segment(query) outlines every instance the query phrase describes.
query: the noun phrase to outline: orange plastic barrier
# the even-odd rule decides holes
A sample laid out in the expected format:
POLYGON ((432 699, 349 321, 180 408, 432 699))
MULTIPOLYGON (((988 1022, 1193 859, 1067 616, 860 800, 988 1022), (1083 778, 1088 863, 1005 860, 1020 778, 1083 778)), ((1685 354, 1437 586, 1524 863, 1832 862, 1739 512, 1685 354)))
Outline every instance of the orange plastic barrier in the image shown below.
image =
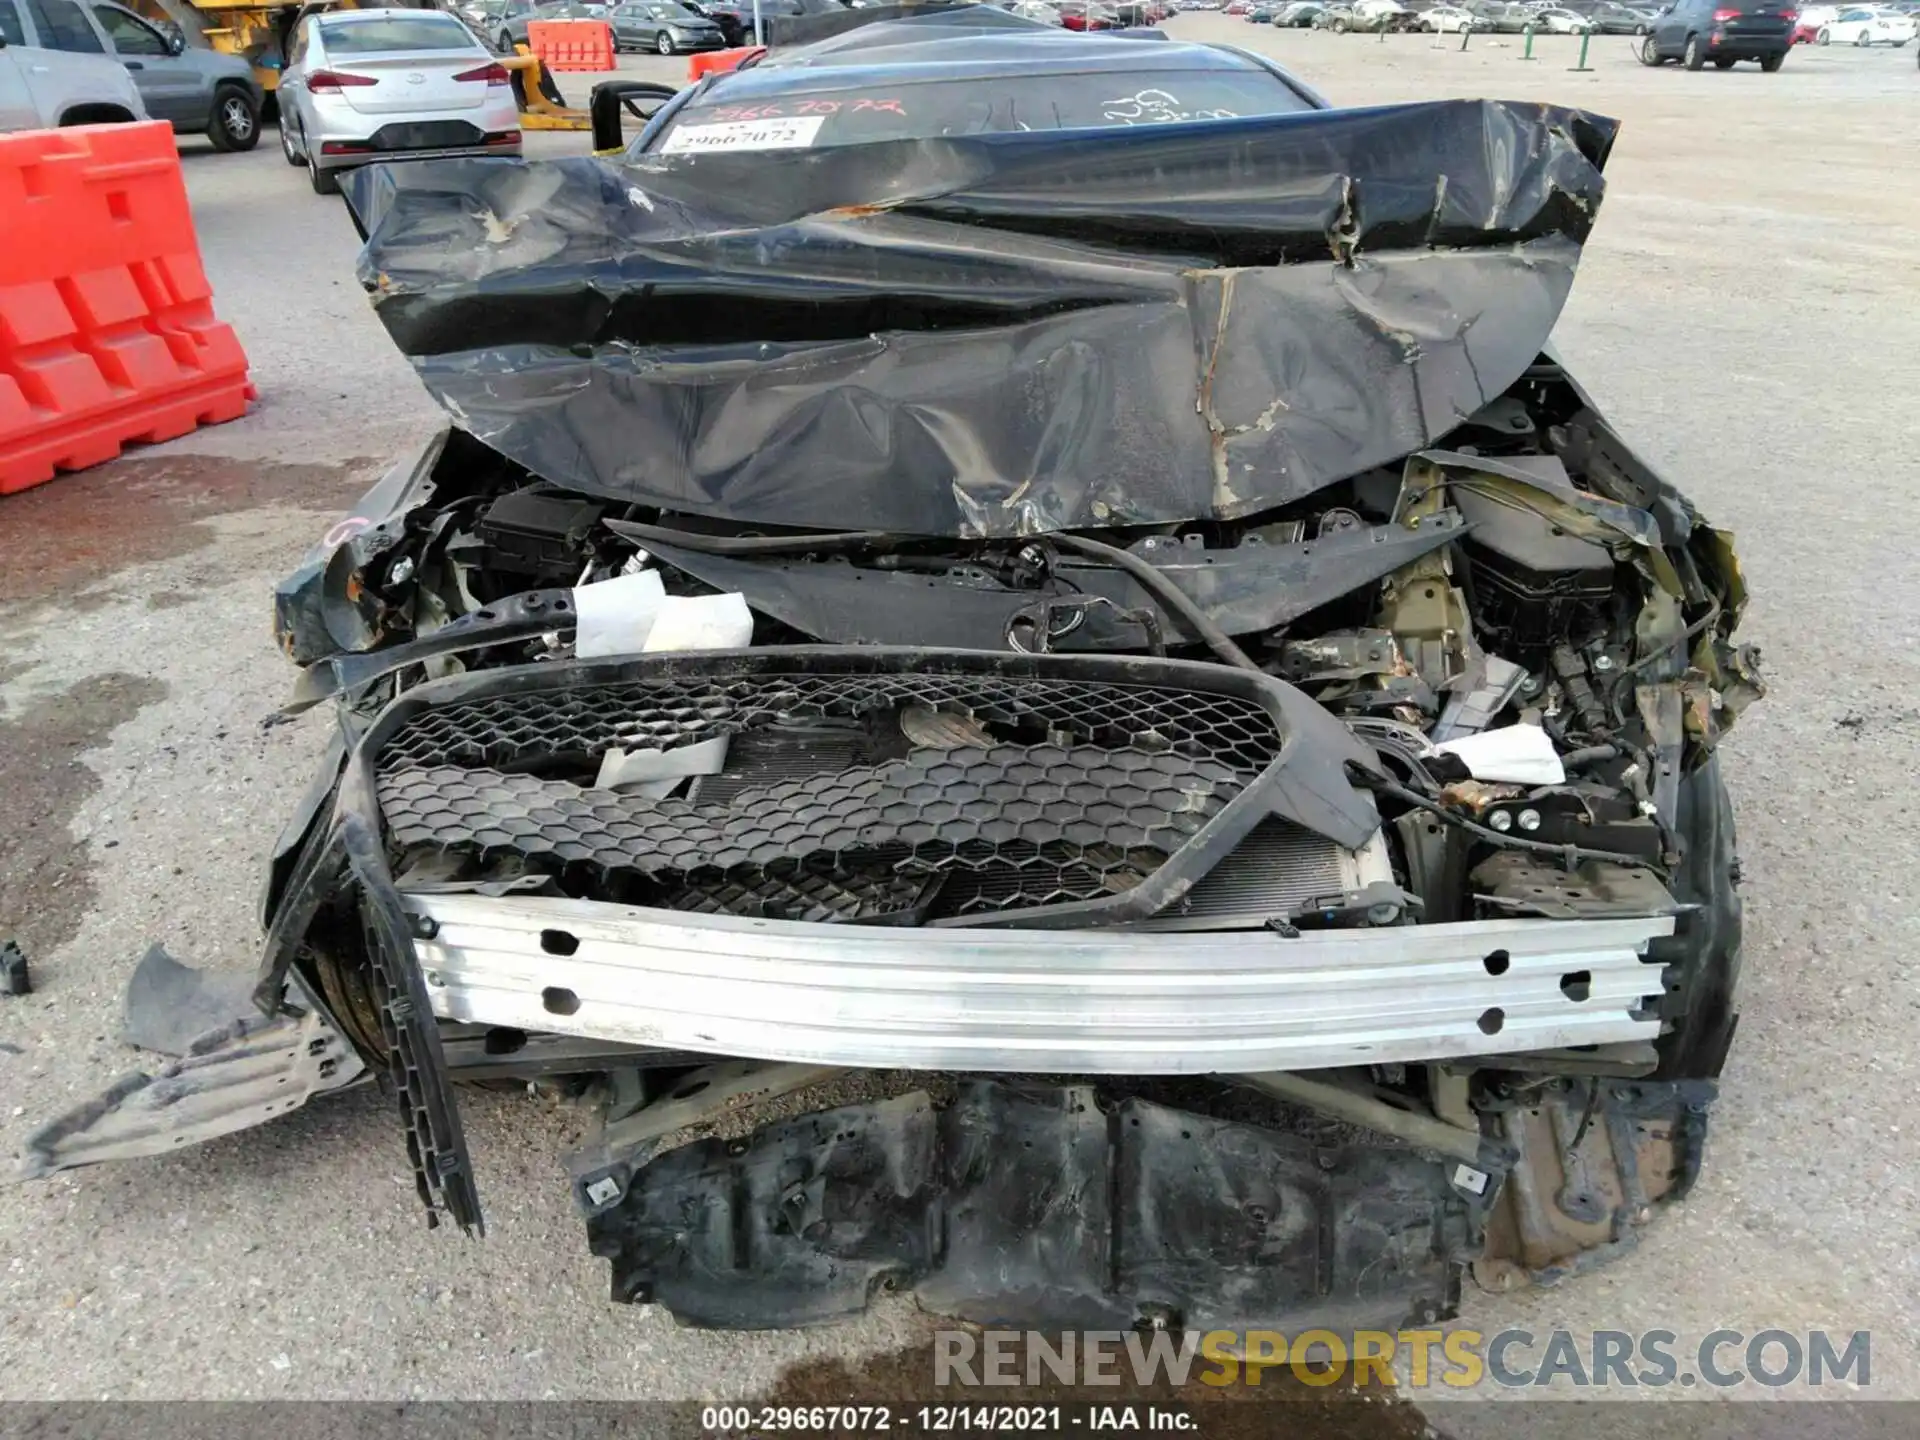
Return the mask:
POLYGON ((529 26, 529 47, 551 70, 566 72, 597 72, 614 70, 617 65, 611 25, 604 21, 581 19, 551 21, 530 21, 529 26))
POLYGON ((688 70, 689 83, 696 83, 710 73, 720 73, 733 70, 748 59, 764 53, 765 46, 750 46, 737 48, 694 53, 689 57, 688 70))
POLYGON ((230 328, 215 320, 171 127, 164 121, 0 134, 0 338, 0 495, 115 457, 127 442, 158 442, 242 415, 253 396, 244 351, 230 328))

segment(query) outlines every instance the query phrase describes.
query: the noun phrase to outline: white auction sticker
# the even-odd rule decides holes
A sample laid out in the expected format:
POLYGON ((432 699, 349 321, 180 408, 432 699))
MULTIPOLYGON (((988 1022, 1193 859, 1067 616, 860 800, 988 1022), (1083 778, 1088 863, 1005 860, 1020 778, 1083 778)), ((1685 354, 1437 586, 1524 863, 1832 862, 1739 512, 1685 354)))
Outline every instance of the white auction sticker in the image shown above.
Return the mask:
POLYGON ((679 125, 671 132, 661 148, 663 153, 685 153, 717 150, 805 148, 812 145, 826 117, 811 116, 790 118, 773 118, 702 125, 679 125))

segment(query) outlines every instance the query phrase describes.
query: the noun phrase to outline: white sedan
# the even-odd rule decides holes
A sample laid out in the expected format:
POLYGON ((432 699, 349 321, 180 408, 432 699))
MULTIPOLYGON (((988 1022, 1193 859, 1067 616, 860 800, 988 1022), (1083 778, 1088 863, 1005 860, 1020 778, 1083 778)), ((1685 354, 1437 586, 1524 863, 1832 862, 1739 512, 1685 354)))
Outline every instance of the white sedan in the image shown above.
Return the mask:
POLYGON ((1596 28, 1592 20, 1571 10, 1556 8, 1546 8, 1536 12, 1533 17, 1533 23, 1536 29, 1555 34, 1577 34, 1587 32, 1596 28))
POLYGON ((462 20, 450 14, 420 9, 355 9, 311 13, 297 23, 288 60, 279 82, 280 130, 283 153, 289 164, 306 167, 315 193, 337 194, 341 170, 373 162, 478 155, 520 156, 522 137, 509 74, 462 20))
POLYGON ((1883 44, 1900 47, 1916 37, 1916 23, 1913 17, 1889 11, 1856 7, 1842 10, 1838 17, 1822 26, 1815 37, 1820 45, 1850 43, 1861 47, 1883 44))
POLYGON ((1424 30, 1437 33, 1459 33, 1466 30, 1475 30, 1487 28, 1488 22, 1468 11, 1457 6, 1443 4, 1431 7, 1421 14, 1420 26, 1424 30))

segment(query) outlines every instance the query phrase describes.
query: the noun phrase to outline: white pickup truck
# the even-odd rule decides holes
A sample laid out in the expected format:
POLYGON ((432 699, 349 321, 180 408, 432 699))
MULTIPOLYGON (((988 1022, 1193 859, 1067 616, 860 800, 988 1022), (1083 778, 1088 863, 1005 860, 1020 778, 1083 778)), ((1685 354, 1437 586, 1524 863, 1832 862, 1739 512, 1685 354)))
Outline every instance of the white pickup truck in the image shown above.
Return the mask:
POLYGON ((131 76, 120 62, 108 55, 77 53, 27 43, 30 33, 36 38, 48 30, 48 21, 36 14, 34 31, 29 33, 23 19, 22 6, 41 11, 64 0, 0 0, 0 133, 77 124, 122 122, 148 119, 148 113, 131 76))

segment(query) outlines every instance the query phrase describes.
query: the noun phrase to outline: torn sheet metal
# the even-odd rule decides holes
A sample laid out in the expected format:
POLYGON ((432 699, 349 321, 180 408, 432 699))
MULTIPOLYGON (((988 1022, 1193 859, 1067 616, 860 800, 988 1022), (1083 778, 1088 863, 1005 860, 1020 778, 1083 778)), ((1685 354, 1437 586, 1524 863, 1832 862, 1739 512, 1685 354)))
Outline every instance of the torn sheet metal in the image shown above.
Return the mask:
MULTIPOLYGON (((1200 637, 1135 579, 1115 567, 1069 561, 1058 565, 1048 586, 1038 591, 1007 587, 976 566, 957 565, 945 575, 855 566, 844 561, 749 559, 712 555, 653 541, 655 558, 720 589, 744 593, 748 604, 815 638, 835 643, 1001 649, 1018 619, 1049 598, 1069 608, 1073 623, 1049 647, 1064 651, 1140 648, 1140 629, 1117 616, 1144 610, 1156 616, 1162 636, 1197 642, 1200 637), (1079 596, 1095 602, 1077 609, 1068 604, 1079 596)), ((1228 549, 1189 548, 1174 537, 1149 536, 1134 547, 1195 601, 1218 626, 1234 635, 1280 627, 1458 539, 1463 529, 1458 513, 1449 509, 1412 524, 1363 527, 1289 544, 1244 544, 1228 549)))
POLYGON ((1613 121, 1541 104, 1451 101, 1106 131, 1010 133, 786 151, 521 162, 492 159, 368 167, 346 182, 367 242, 359 268, 382 322, 457 424, 532 472, 576 491, 674 511, 755 522, 938 535, 1002 535, 1255 514, 1430 444, 1504 391, 1536 358, 1561 309, 1600 200, 1613 121))

